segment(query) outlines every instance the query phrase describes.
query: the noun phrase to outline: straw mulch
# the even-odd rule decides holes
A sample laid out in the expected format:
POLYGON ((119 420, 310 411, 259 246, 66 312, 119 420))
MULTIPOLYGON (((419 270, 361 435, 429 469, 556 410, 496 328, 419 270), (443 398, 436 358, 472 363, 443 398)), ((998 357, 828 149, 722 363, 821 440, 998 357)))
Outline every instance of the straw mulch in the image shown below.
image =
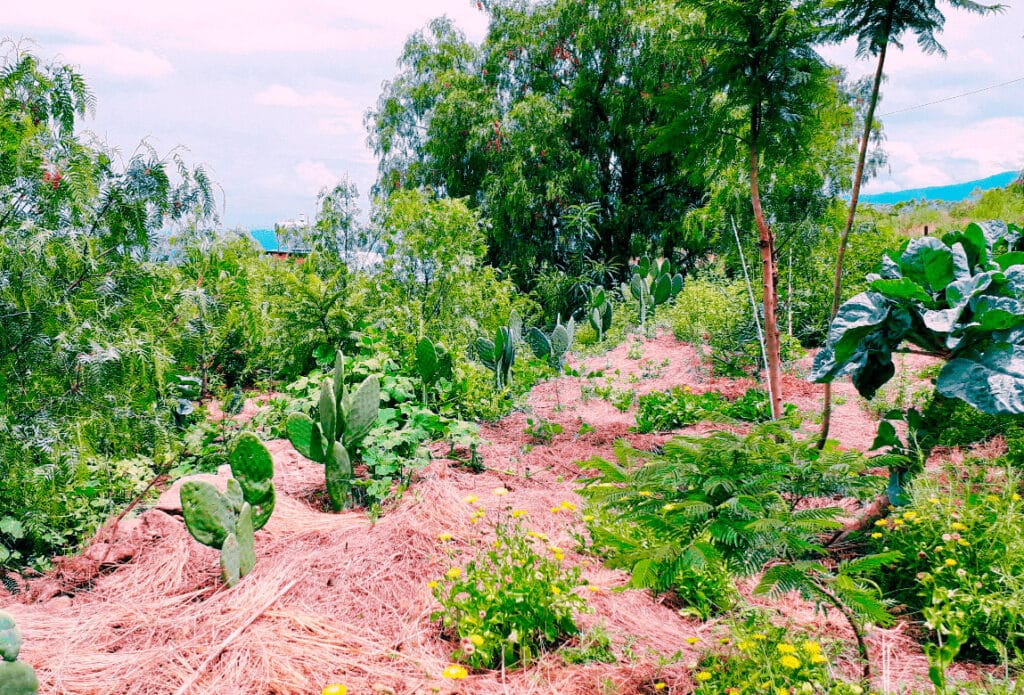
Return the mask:
MULTIPOLYGON (((275 461, 278 505, 272 520, 257 535, 257 568, 230 591, 219 582, 217 552, 192 541, 179 516, 154 509, 100 532, 84 555, 59 560, 54 570, 7 603, 26 636, 21 658, 36 667, 43 693, 86 695, 190 693, 273 695, 318 693, 328 683, 344 683, 352 694, 501 693, 653 693, 655 682, 666 681, 670 694, 691 692, 690 672, 699 652, 723 633, 723 626, 686 619, 642 591, 622 590, 627 577, 573 551, 580 513, 550 511, 565 501, 581 503, 574 491, 581 472, 575 463, 595 455, 609 456, 614 439, 627 436, 637 447, 662 443, 666 436, 628 434, 634 418, 603 401, 580 399, 580 379, 569 377, 539 385, 529 399, 532 413, 562 423, 565 430, 549 444, 528 446, 523 412, 481 429, 488 443, 480 449, 489 470, 477 476, 441 458, 434 459, 395 506, 374 523, 358 510, 334 515, 323 511, 323 468, 298 456, 286 441, 268 442, 275 461), (567 666, 553 653, 524 670, 475 674, 459 682, 441 677, 454 645, 444 640, 430 614, 437 607, 426 583, 463 562, 486 542, 487 524, 473 525, 466 495, 476 494, 490 521, 511 509, 527 509, 530 528, 548 535, 599 591, 581 591, 592 611, 579 617, 582 628, 602 623, 620 656, 618 663, 567 666), (597 429, 577 436, 582 421, 597 429), (510 490, 505 496, 491 494, 498 486, 510 490), (453 534, 453 542, 440 542, 441 533, 453 534), (665 658, 678 652, 679 657, 664 667, 665 658), (701 639, 691 647, 685 637, 701 639)), ((739 393, 750 383, 708 378, 697 351, 664 336, 645 342, 643 360, 627 359, 627 345, 577 366, 584 370, 606 368, 620 384, 641 392, 681 385, 739 393)), ((902 633, 877 631, 869 640, 878 662, 895 665, 882 674, 888 683, 921 682, 927 670, 917 646, 902 633)), ((847 640, 851 637, 841 621, 826 619, 802 602, 786 598, 783 614, 809 628, 847 640)), ((859 448, 875 425, 850 397, 835 421, 859 448)), ((810 411, 817 405, 817 388, 787 376, 787 399, 810 411)))

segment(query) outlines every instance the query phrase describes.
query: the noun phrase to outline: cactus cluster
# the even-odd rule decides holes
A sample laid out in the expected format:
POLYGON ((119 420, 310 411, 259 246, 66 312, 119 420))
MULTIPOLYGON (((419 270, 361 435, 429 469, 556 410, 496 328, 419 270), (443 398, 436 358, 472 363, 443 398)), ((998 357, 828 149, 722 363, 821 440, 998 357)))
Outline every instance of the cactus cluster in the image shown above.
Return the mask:
POLYGON ((639 304, 641 330, 646 331, 647 313, 677 295, 683 288, 683 277, 679 272, 673 275, 671 262, 667 259, 659 261, 643 257, 632 269, 632 274, 628 283, 623 283, 621 290, 624 297, 632 295, 639 304))
POLYGON ((519 316, 514 311, 510 316, 508 325, 497 328, 494 341, 482 337, 478 338, 475 345, 477 353, 482 363, 495 374, 495 386, 499 391, 511 382, 512 369, 516 356, 516 346, 521 337, 522 329, 522 322, 519 316))
POLYGON ((602 342, 606 332, 612 327, 612 305, 604 288, 597 287, 590 290, 588 306, 588 318, 591 324, 598 336, 598 342, 602 342))
POLYGON ((350 391, 345 381, 343 353, 338 350, 333 377, 325 378, 322 385, 317 422, 303 413, 293 413, 287 420, 286 427, 289 439, 297 451, 306 458, 324 464, 327 491, 333 511, 342 511, 348 502, 354 474, 352 462, 357 446, 370 430, 377 418, 380 404, 380 384, 377 376, 371 375, 350 391))
POLYGON ((571 318, 564 326, 561 322, 559 317, 551 334, 547 335, 536 327, 532 327, 525 332, 524 340, 538 358, 546 360, 548 364, 560 373, 564 370, 566 357, 570 351, 575 332, 575 321, 571 318))
POLYGON ((38 680, 31 666, 17 659, 22 643, 22 636, 12 616, 5 612, 0 611, 0 674, 0 695, 32 695, 38 692, 38 680))
POLYGON ((229 458, 233 478, 228 480, 226 492, 222 493, 209 483, 200 481, 187 481, 182 485, 180 493, 185 524, 191 535, 201 544, 220 549, 222 574, 225 584, 230 587, 251 571, 255 563, 254 532, 264 526, 273 512, 276 497, 273 485, 273 463, 269 451, 253 433, 242 433, 237 439, 229 458))
POLYGON ((428 389, 433 386, 442 378, 452 379, 453 367, 451 355, 441 343, 435 344, 429 338, 424 337, 417 343, 415 351, 415 364, 422 381, 422 400, 426 404, 428 389))

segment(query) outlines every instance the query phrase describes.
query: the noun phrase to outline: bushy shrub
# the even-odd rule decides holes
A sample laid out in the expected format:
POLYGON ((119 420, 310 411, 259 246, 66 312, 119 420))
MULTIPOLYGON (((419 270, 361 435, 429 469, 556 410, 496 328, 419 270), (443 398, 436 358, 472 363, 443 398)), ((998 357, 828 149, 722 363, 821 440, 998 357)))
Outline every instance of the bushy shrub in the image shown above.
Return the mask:
MULTIPOLYGON (((695 393, 688 387, 675 387, 669 390, 641 395, 638 399, 637 428, 639 432, 665 431, 693 424, 702 421, 724 421, 735 420, 749 422, 764 422, 772 419, 767 393, 758 389, 749 389, 741 396, 731 401, 716 392, 695 393)), ((791 414, 796 408, 791 404, 785 404, 787 414, 791 414)))
POLYGON ((1005 434, 1024 427, 1024 415, 998 414, 987 414, 959 399, 945 397, 934 391, 922 410, 922 415, 932 435, 933 446, 956 446, 965 447, 988 439, 998 434, 1005 434))
POLYGON ((589 531, 593 549, 611 566, 632 572, 631 584, 661 592, 682 589, 689 570, 748 575, 760 570, 768 560, 802 558, 819 552, 818 533, 839 527, 837 508, 804 508, 799 504, 805 498, 839 495, 869 496, 881 487, 881 479, 863 474, 867 463, 861 455, 828 448, 818 451, 811 438, 799 439, 785 423, 777 422, 756 426, 747 435, 719 431, 702 437, 677 437, 664 444, 661 452, 637 451, 621 441, 616 444, 616 462, 595 458, 580 465, 598 472, 579 492, 588 500, 589 531))
POLYGON ((700 695, 736 695, 759 692, 782 693, 821 693, 829 695, 862 695, 865 691, 859 684, 847 682, 835 676, 832 666, 841 645, 837 643, 822 643, 818 637, 789 625, 775 625, 766 614, 750 611, 732 626, 731 637, 721 639, 718 645, 704 651, 692 677, 696 684, 694 692, 700 695))
MULTIPOLYGON (((563 550, 550 545, 543 534, 526 531, 519 520, 510 515, 494 524, 495 536, 464 567, 452 566, 442 578, 429 582, 441 609, 432 613, 432 619, 441 621, 443 634, 459 644, 452 657, 474 668, 490 668, 526 666, 544 652, 554 649, 566 639, 578 633, 574 614, 585 608, 584 600, 574 591, 581 582, 579 567, 563 567, 563 550)), ((475 520, 484 517, 481 509, 474 512, 475 520)), ((451 537, 442 537, 442 542, 448 542, 451 537)))
POLYGON ((970 464, 958 469, 948 469, 942 475, 928 474, 917 477, 911 487, 911 505, 901 508, 889 518, 881 520, 870 533, 870 543, 877 548, 900 551, 902 558, 894 567, 883 570, 876 578, 888 595, 924 619, 931 632, 940 634, 942 643, 957 640, 966 656, 1003 660, 1020 660, 1024 653, 1024 538, 1019 531, 1024 525, 1024 501, 1020 495, 1021 477, 1015 470, 991 471, 980 465, 970 464))

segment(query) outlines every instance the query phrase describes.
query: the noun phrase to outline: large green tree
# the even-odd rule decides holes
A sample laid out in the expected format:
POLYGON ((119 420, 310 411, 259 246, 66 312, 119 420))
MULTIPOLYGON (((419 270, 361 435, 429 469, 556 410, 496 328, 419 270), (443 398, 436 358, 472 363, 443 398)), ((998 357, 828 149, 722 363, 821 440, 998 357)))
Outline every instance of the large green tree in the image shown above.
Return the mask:
MULTIPOLYGON (((857 37, 857 57, 875 56, 877 61, 861 137, 847 218, 841 235, 836 263, 831 316, 836 317, 841 301, 844 256, 854 222, 872 131, 875 127, 874 115, 879 98, 887 50, 890 44, 902 49, 901 37, 908 32, 916 33, 918 44, 924 52, 945 54, 945 50, 936 38, 936 33, 941 32, 946 19, 935 0, 838 0, 829 6, 833 22, 829 33, 834 40, 841 40, 857 37)), ((968 0, 950 0, 950 6, 979 14, 996 12, 1004 9, 999 5, 986 5, 968 0)), ((825 388, 821 442, 823 446, 827 439, 831 418, 831 383, 826 383, 825 388)))
POLYGON ((546 261, 557 266, 581 252, 623 266, 631 255, 652 250, 669 255, 686 248, 679 223, 689 208, 699 201, 704 187, 683 169, 683 152, 652 152, 653 127, 667 122, 672 115, 655 97, 690 80, 702 68, 698 54, 681 49, 677 36, 688 27, 689 13, 672 3, 635 0, 485 0, 479 6, 489 15, 488 35, 481 46, 472 45, 447 19, 436 20, 407 41, 398 76, 386 84, 377 106, 368 115, 372 144, 380 159, 379 194, 402 188, 428 187, 439 194, 467 199, 487 220, 489 261, 512 269, 519 281, 530 277, 532 264, 546 261), (592 228, 568 223, 572 207, 596 202, 592 228))
MULTIPOLYGON (((768 378, 774 416, 782 415, 780 342, 777 318, 778 286, 776 240, 771 213, 764 208, 761 179, 771 180, 774 171, 788 171, 787 162, 805 157, 823 133, 839 99, 834 74, 813 48, 821 36, 816 5, 810 2, 729 0, 699 1, 692 4, 702 17, 702 27, 686 42, 707 59, 698 79, 704 101, 696 111, 681 110, 675 122, 663 131, 658 147, 687 151, 690 168, 714 170, 726 166, 742 166, 749 178, 750 207, 757 232, 763 283, 764 320, 768 378), (702 114, 699 132, 692 132, 696 114, 702 114)), ((678 90, 669 100, 679 101, 678 90)))

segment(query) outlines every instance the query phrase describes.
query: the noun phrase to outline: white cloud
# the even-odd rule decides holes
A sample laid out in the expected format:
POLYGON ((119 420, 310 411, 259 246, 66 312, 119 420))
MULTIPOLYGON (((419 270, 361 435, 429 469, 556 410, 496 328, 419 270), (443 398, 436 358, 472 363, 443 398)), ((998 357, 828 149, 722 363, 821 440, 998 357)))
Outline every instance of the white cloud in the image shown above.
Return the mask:
POLYGON ((319 90, 304 94, 288 86, 274 84, 257 93, 254 98, 255 102, 260 105, 277 106, 296 108, 323 108, 339 110, 352 110, 353 104, 348 100, 323 90, 319 90))
POLYGON ((323 188, 332 186, 341 180, 341 176, 337 174, 321 161, 306 160, 294 165, 293 171, 303 192, 309 193, 312 197, 323 188))
POLYGON ((140 78, 158 78, 174 72, 174 66, 170 61, 148 49, 138 50, 118 43, 106 42, 97 44, 73 44, 62 47, 60 56, 69 62, 80 66, 82 71, 87 74, 101 73, 117 77, 140 78))

